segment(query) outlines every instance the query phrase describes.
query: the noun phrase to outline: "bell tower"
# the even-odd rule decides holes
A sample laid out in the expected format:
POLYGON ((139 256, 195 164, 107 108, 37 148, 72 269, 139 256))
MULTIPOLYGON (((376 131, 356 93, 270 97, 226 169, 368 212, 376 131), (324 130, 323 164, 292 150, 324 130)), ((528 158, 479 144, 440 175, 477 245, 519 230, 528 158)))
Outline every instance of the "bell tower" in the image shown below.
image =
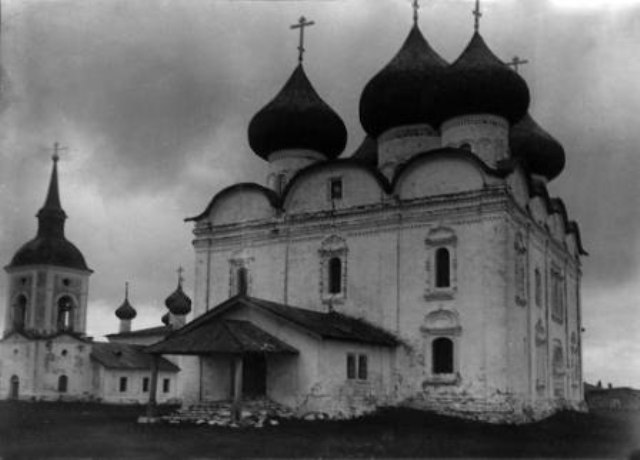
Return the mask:
POLYGON ((52 168, 48 190, 44 204, 37 215, 38 223, 37 235, 18 250, 5 270, 8 276, 8 296, 5 317, 5 335, 15 332, 37 336, 54 335, 61 332, 70 332, 84 336, 86 329, 88 282, 92 271, 87 266, 83 255, 73 243, 66 239, 64 232, 64 224, 67 216, 60 203, 58 180, 58 166, 60 146, 55 142, 52 168))

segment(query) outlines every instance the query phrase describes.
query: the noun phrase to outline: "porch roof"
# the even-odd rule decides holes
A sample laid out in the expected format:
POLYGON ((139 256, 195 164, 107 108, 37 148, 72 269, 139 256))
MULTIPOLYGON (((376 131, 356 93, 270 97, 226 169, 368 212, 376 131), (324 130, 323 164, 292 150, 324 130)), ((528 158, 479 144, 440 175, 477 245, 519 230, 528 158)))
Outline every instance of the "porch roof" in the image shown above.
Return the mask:
POLYGON ((217 352, 235 353, 255 351, 277 353, 297 353, 298 351, 248 321, 230 320, 221 319, 224 313, 235 308, 242 307, 253 308, 264 311, 312 334, 321 339, 344 341, 389 347, 398 346, 399 340, 388 332, 365 321, 336 312, 326 313, 304 309, 242 295, 238 295, 231 298, 172 333, 162 341, 148 347, 147 351, 151 353, 199 354, 217 352))
POLYGON ((185 354, 238 353, 258 352, 265 353, 280 353, 297 354, 299 351, 248 321, 215 318, 210 321, 202 322, 194 327, 184 327, 178 330, 162 341, 147 347, 146 351, 150 353, 185 354))

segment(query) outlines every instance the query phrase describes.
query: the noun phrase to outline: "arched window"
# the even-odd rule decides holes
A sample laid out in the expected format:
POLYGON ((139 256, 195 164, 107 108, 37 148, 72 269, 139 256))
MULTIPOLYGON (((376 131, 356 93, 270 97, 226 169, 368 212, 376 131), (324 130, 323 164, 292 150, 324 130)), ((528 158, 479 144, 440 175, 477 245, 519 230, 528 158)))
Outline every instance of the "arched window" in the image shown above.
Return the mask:
POLYGON ((9 398, 12 399, 18 399, 19 397, 19 378, 17 375, 13 375, 10 379, 10 391, 9 398))
POLYGON ((448 338, 441 337, 436 339, 432 342, 432 370, 433 374, 449 374, 453 373, 454 366, 453 351, 453 341, 448 338))
POLYGON ((237 294, 246 295, 248 290, 248 273, 246 267, 239 267, 236 272, 237 280, 237 294))
POLYGON ((66 393, 68 388, 68 377, 65 375, 61 375, 58 380, 58 392, 62 393, 66 393))
POLYGON ((450 287, 450 255, 448 249, 444 248, 439 248, 436 252, 435 257, 436 287, 439 288, 446 287, 450 287))
POLYGON ((68 296, 63 296, 58 300, 57 305, 58 312, 57 319, 57 327, 58 331, 73 331, 74 324, 73 323, 73 317, 74 303, 72 298, 68 296))
POLYGON ((330 294, 336 294, 342 292, 342 262, 339 257, 333 257, 329 260, 328 267, 329 272, 328 275, 328 282, 329 280, 328 289, 330 294))
POLYGON ((27 300, 26 295, 20 294, 16 299, 14 304, 13 321, 14 329, 18 331, 22 331, 24 329, 26 322, 27 300))

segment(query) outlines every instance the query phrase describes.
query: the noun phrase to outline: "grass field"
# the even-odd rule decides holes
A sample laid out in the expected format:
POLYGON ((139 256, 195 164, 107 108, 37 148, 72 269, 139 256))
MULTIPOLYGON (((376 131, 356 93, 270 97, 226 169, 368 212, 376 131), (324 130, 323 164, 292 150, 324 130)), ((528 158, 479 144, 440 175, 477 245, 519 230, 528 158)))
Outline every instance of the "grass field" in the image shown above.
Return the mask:
POLYGON ((250 457, 500 457, 631 458, 632 452, 640 458, 640 413, 607 413, 591 414, 563 413, 539 423, 523 426, 498 426, 466 421, 410 410, 392 410, 358 420, 319 422, 288 421, 278 426, 261 429, 238 429, 203 426, 138 425, 135 418, 144 411, 139 407, 101 406, 96 404, 0 402, 0 456, 7 458, 64 457, 125 457, 148 458, 223 457, 235 456, 250 457))

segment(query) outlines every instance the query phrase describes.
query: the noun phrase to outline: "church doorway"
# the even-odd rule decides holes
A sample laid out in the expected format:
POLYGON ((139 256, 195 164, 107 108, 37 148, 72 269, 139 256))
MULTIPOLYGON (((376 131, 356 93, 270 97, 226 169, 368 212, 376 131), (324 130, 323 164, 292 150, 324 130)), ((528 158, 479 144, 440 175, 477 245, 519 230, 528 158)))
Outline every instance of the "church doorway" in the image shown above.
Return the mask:
POLYGON ((9 399, 18 399, 19 397, 19 377, 15 375, 13 375, 10 380, 10 390, 9 399))
POLYGON ((243 356, 243 368, 242 391, 243 397, 250 398, 254 398, 264 396, 266 395, 266 355, 263 353, 248 353, 243 356))

